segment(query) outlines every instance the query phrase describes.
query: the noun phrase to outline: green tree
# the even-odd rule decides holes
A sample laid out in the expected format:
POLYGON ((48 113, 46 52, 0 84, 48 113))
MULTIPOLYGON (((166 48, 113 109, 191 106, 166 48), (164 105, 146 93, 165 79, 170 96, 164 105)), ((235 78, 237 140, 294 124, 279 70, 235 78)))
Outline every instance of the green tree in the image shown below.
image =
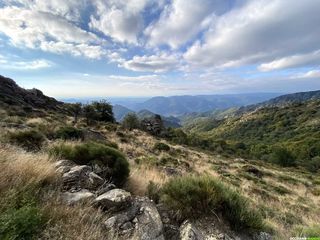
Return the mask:
POLYGON ((70 109, 74 117, 74 123, 75 125, 78 121, 78 118, 82 112, 82 104, 80 103, 74 103, 76 104, 72 104, 70 107, 70 109))
POLYGON ((92 105, 97 114, 96 115, 96 120, 100 121, 111 122, 115 122, 114 116, 113 113, 113 109, 112 105, 105 100, 101 100, 101 101, 98 102, 98 101, 93 102, 92 105))
POLYGON ((130 130, 135 129, 139 129, 140 127, 140 122, 136 114, 134 113, 128 113, 124 118, 122 122, 122 126, 125 128, 130 130))
POLYGON ((92 105, 88 104, 87 106, 86 104, 83 108, 84 116, 85 116, 87 125, 90 125, 93 119, 94 120, 96 117, 96 113, 94 107, 92 105))

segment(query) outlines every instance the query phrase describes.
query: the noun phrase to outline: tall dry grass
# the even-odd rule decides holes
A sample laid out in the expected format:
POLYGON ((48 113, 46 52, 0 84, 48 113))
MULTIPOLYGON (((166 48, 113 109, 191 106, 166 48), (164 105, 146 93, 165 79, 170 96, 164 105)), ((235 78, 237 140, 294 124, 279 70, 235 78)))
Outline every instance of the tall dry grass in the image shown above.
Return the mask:
POLYGON ((56 179, 56 175, 53 163, 49 158, 47 154, 43 153, 28 153, 19 148, 7 145, 0 145, 0 163, 1 167, 0 176, 0 192, 8 190, 11 188, 15 188, 17 189, 31 185, 40 185, 43 183, 53 183, 56 179))
MULTIPOLYGON (((0 164, 1 168, 0 175, 0 200, 2 211, 6 212, 6 206, 9 201, 15 201, 15 196, 19 197, 19 193, 28 190, 32 193, 36 200, 39 213, 45 217, 46 221, 45 226, 42 230, 36 237, 36 239, 66 239, 71 240, 86 239, 91 240, 102 239, 106 239, 106 233, 103 227, 103 221, 106 216, 100 210, 96 209, 89 205, 84 204, 75 206, 67 206, 62 200, 60 186, 59 175, 56 174, 53 160, 45 153, 28 153, 16 147, 5 145, 0 145, 0 164)), ((0 212, 0 218, 2 213, 0 212)))
POLYGON ((161 186, 169 180, 169 178, 166 174, 155 167, 152 167, 142 166, 140 167, 136 167, 132 169, 131 170, 129 178, 125 186, 126 189, 135 195, 140 196, 145 196, 147 191, 148 186, 151 181, 156 184, 160 186, 161 186))

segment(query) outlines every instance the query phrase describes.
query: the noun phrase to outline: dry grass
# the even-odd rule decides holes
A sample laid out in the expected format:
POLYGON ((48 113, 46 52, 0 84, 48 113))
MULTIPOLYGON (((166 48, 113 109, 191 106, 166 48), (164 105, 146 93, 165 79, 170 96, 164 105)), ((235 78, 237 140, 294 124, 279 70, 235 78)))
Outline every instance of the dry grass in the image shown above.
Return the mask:
POLYGON ((137 167, 133 169, 132 168, 130 176, 125 187, 129 191, 135 195, 142 196, 146 195, 147 187, 150 182, 151 181, 155 183, 160 186, 161 186, 168 181, 169 177, 158 169, 154 167, 137 167))
POLYGON ((28 153, 18 148, 6 145, 0 145, 0 162, 1 166, 0 177, 0 193, 1 201, 5 202, 12 198, 9 192, 19 192, 29 187, 33 187, 33 192, 39 203, 40 212, 46 217, 47 223, 45 228, 37 239, 66 239, 70 240, 87 239, 85 240, 107 239, 102 224, 106 216, 100 211, 88 205, 67 206, 61 199, 60 191, 59 178, 56 174, 53 162, 46 153, 28 153))
POLYGON ((16 188, 33 184, 37 185, 44 182, 53 182, 56 178, 54 166, 52 162, 46 154, 42 153, 28 153, 16 147, 5 145, 0 145, 0 162, 1 166, 0 179, 0 191, 5 190, 9 188, 16 188))
POLYGON ((106 232, 103 228, 103 223, 106 217, 102 211, 95 209, 90 206, 85 204, 73 206, 68 206, 61 203, 60 199, 53 196, 53 198, 43 206, 44 212, 50 215, 50 220, 47 227, 41 234, 40 239, 60 240, 61 239, 76 240, 80 239, 89 240, 106 239, 106 232))
POLYGON ((26 122, 27 125, 35 125, 44 124, 48 124, 48 122, 43 118, 38 117, 36 118, 29 118, 26 122))

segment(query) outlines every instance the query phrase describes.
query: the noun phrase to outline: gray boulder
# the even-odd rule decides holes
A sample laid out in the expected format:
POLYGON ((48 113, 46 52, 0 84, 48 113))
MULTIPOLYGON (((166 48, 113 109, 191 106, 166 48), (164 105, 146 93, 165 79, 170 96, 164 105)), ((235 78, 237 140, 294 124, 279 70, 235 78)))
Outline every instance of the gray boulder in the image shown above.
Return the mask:
POLYGON ((101 207, 110 211, 118 211, 127 207, 130 206, 130 205, 132 198, 130 193, 124 190, 120 189, 113 189, 99 196, 94 200, 95 204, 101 207))
POLYGON ((74 166, 67 172, 62 175, 63 186, 65 190, 70 190, 74 191, 82 189, 85 189, 94 190, 103 185, 104 181, 101 177, 94 173, 90 167, 85 165, 81 165, 83 166, 74 166))
POLYGON ((135 240, 148 240, 152 239, 157 240, 164 240, 163 231, 163 223, 162 223, 160 215, 154 203, 152 202, 148 199, 144 199, 140 204, 140 209, 139 213, 133 221, 135 224, 135 230, 132 239, 135 240))
POLYGON ((135 240, 164 240, 163 231, 163 226, 160 215, 154 203, 147 198, 140 198, 136 197, 138 198, 133 199, 131 205, 116 215, 113 216, 106 220, 104 224, 109 233, 111 238, 115 238, 120 235, 124 238, 135 240))

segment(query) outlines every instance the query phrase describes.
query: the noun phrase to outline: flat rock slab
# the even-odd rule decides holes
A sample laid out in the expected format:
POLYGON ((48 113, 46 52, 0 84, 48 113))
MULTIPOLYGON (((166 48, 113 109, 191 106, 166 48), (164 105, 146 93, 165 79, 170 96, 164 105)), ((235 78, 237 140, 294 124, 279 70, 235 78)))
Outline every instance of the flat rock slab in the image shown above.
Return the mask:
POLYGON ((87 190, 80 190, 82 191, 72 193, 70 192, 66 192, 62 194, 62 198, 64 202, 65 202, 69 205, 77 204, 78 203, 93 200, 94 198, 94 194, 87 190))
POLYGON ((132 198, 130 193, 124 190, 115 188, 99 196, 94 200, 95 204, 105 209, 110 210, 120 210, 130 205, 132 198))

